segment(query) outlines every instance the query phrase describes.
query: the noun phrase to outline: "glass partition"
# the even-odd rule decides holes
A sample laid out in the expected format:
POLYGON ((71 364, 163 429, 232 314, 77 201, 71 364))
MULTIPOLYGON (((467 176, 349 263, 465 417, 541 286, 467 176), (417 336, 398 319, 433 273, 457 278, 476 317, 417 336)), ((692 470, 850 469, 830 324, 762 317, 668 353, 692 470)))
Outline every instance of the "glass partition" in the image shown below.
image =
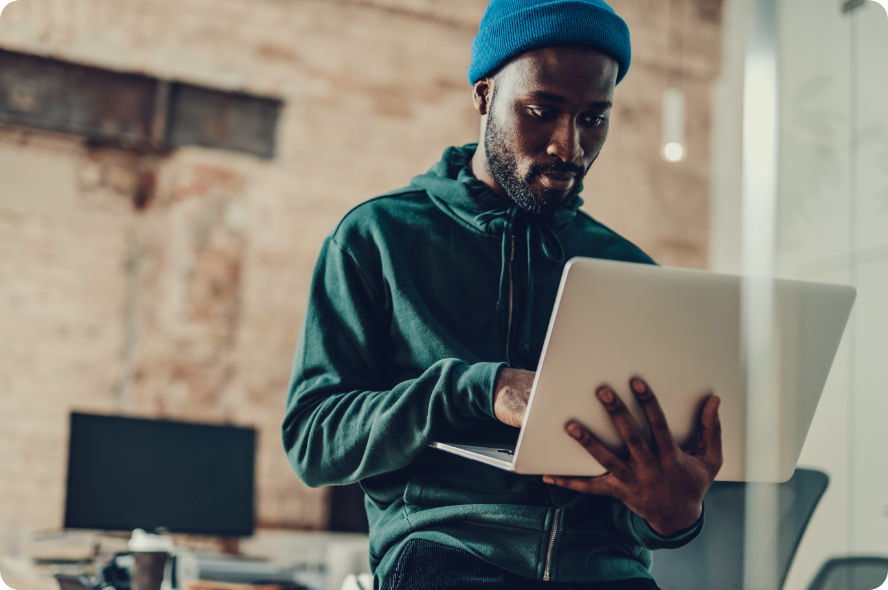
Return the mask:
MULTIPOLYGON (((715 270, 739 271, 851 285, 858 290, 857 300, 803 449, 800 465, 826 472, 830 481, 797 548, 784 588, 794 590, 808 589, 819 569, 831 558, 851 556, 888 556, 888 435, 884 424, 888 411, 888 160, 888 17, 883 6, 875 2, 828 0, 730 0, 725 4, 724 68, 715 106, 711 267, 715 270)), ((756 530, 781 527, 776 495, 747 499, 744 588, 759 588, 776 564, 757 541, 756 530)), ((747 301, 748 332, 768 323, 768 293, 752 293, 747 301)), ((749 348, 750 386, 771 369, 767 345, 749 348)), ((751 397, 750 415, 766 423, 773 415, 774 399, 751 397)), ((767 460, 767 449, 759 449, 759 460, 767 460)))

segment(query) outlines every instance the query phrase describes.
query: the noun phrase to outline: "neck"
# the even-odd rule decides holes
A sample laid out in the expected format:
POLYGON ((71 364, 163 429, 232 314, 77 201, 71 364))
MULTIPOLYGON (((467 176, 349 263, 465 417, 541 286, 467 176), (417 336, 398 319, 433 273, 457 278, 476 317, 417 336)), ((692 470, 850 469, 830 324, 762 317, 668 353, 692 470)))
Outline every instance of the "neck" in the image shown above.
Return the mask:
POLYGON ((473 176, 478 180, 487 186, 496 194, 504 197, 508 196, 502 188, 496 181, 490 169, 483 138, 478 142, 478 146, 474 154, 470 163, 470 169, 473 176))

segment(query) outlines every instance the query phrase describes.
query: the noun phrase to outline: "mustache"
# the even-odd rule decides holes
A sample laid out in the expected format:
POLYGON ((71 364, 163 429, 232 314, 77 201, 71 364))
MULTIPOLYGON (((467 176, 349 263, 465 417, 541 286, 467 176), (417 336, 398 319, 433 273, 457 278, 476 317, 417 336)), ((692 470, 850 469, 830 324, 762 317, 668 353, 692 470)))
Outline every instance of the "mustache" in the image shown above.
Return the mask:
POLYGON ((553 163, 541 164, 532 164, 529 168, 527 178, 531 178, 538 175, 549 172, 562 173, 571 173, 578 177, 582 177, 585 173, 585 169, 581 166, 576 165, 569 162, 551 162, 553 163))

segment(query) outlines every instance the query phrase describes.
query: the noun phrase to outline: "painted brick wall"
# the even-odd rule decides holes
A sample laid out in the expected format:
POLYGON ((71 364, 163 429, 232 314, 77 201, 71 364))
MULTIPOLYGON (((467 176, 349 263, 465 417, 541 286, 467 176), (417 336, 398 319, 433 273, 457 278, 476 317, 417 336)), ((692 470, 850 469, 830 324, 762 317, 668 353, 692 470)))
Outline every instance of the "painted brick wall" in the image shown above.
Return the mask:
MULTIPOLYGON (((347 209, 373 195, 400 186, 436 160, 444 146, 476 140, 478 129, 465 76, 469 46, 486 3, 481 0, 118 0, 20 0, 7 8, 0 23, 0 47, 109 68, 282 97, 286 104, 278 131, 278 157, 270 161, 205 149, 181 149, 166 157, 150 158, 115 149, 91 147, 76 138, 4 125, 0 132, 0 529, 56 529, 62 521, 68 412, 73 409, 254 425, 260 429, 257 475, 259 524, 269 527, 319 528, 326 519, 325 492, 304 487, 287 468, 278 437, 285 392, 312 266, 321 241, 347 209), (154 199, 142 211, 133 207, 133 196, 145 178, 155 183, 154 199)), ((707 259, 709 180, 709 94, 719 61, 721 0, 613 0, 632 27, 635 54, 631 74, 619 88, 609 143, 585 184, 586 210, 639 243, 664 264, 703 267, 707 259), (659 159, 660 97, 669 84, 678 84, 688 96, 688 160, 670 165, 659 159)))

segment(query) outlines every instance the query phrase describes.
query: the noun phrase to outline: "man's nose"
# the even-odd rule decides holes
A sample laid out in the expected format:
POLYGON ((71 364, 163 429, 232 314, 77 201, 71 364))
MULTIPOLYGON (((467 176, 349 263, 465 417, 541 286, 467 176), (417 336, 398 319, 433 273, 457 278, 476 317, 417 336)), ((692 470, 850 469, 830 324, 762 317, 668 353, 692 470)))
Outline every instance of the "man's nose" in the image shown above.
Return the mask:
POLYGON ((575 121, 571 118, 563 118, 559 122, 550 139, 547 149, 547 154, 558 157, 562 162, 577 163, 581 160, 584 154, 581 142, 580 131, 575 121))

